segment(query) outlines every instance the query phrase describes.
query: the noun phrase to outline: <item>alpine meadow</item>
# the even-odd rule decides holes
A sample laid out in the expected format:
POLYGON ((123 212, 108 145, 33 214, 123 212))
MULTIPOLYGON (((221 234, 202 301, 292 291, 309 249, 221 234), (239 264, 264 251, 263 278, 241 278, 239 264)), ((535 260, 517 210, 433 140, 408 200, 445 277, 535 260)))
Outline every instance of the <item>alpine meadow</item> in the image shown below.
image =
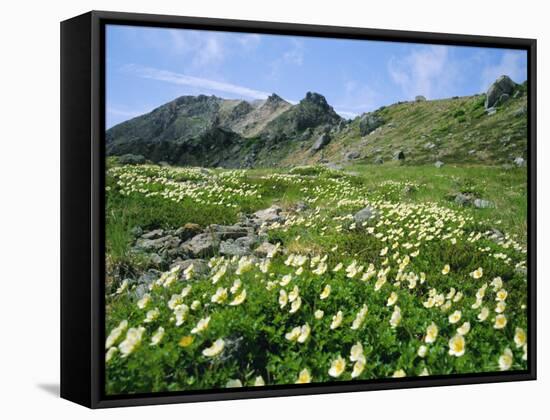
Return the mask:
MULTIPOLYGON (((205 77, 215 78, 213 71, 200 73, 206 49, 162 50, 162 54, 181 54, 194 77, 124 68, 123 77, 137 78, 143 89, 133 88, 128 104, 147 93, 147 82, 170 87, 171 99, 151 110, 112 124, 105 133, 106 166, 105 393, 109 395, 366 380, 527 370, 527 81, 516 74, 495 74, 484 88, 446 90, 420 83, 427 91, 398 90, 400 100, 388 99, 352 113, 342 111, 350 102, 322 90, 338 89, 338 70, 328 64, 324 70, 335 83, 326 85, 315 78, 300 91, 256 94, 221 81, 206 86, 205 77)), ((261 37, 225 50, 224 65, 230 67, 231 54, 259 55, 264 41, 261 37)), ((292 80, 266 72, 266 78, 249 79, 267 93, 292 80)), ((307 42, 302 49, 301 64, 295 56, 282 55, 278 66, 296 66, 296 76, 310 58, 307 42)), ((391 75, 397 90, 404 83, 385 64, 377 72, 391 75)), ((416 62, 404 61, 404 72, 416 62)), ((414 70, 406 82, 414 85, 414 70)))

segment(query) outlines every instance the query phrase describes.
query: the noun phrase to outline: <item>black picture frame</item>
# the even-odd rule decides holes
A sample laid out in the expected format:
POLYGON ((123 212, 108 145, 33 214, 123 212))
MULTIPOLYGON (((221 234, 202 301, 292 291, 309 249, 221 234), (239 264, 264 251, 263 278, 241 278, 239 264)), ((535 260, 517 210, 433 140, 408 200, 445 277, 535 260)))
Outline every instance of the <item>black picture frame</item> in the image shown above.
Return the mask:
POLYGON ((511 38, 341 27, 314 25, 95 11, 61 22, 61 397, 91 408, 96 408, 281 396, 487 383, 536 379, 536 40, 511 38), (519 372, 498 372, 418 378, 385 379, 340 383, 331 383, 217 390, 112 396, 104 396, 104 253, 104 201, 105 165, 104 146, 105 124, 105 24, 112 24, 180 28, 268 34, 284 34, 325 37, 519 49, 527 51, 528 67, 528 292, 528 370, 519 372))

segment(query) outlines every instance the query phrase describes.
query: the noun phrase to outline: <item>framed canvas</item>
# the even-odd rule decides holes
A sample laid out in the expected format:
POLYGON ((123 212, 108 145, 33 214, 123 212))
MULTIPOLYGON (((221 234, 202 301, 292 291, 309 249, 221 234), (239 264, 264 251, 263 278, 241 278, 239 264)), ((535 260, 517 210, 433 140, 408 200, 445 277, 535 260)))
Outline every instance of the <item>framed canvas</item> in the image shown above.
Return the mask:
POLYGON ((61 23, 61 396, 91 408, 528 380, 536 379, 536 186, 536 40, 93 11, 61 23))

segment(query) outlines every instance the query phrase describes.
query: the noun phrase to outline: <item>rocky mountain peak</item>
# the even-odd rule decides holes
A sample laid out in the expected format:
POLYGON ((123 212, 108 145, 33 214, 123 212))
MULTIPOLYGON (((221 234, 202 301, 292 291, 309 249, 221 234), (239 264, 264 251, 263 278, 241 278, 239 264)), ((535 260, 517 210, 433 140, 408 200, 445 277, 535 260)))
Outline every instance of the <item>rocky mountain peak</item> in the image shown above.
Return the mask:
POLYGON ((307 92, 305 97, 306 98, 302 99, 301 103, 308 103, 316 105, 321 107, 322 108, 327 109, 330 107, 327 102, 325 97, 322 95, 318 93, 312 92, 307 92))
POLYGON ((265 104, 266 105, 272 105, 270 106, 277 105, 282 103, 286 103, 286 101, 278 95, 275 93, 273 93, 266 99, 265 104))

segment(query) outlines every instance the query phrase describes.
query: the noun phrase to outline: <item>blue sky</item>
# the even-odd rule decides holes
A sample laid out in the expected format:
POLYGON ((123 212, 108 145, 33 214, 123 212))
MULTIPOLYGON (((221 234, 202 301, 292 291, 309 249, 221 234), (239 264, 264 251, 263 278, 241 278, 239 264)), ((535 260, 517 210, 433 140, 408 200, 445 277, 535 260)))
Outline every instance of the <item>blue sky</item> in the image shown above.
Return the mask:
POLYGON ((467 95, 483 92, 499 75, 508 74, 515 82, 523 82, 527 76, 527 57, 525 51, 498 49, 414 44, 387 42, 203 31, 109 25, 107 29, 106 56, 106 71, 107 85, 106 122, 108 127, 149 111, 181 95, 212 94, 224 98, 261 99, 274 92, 291 102, 298 102, 309 91, 321 92, 340 115, 347 118, 402 100, 411 100, 418 94, 433 99, 467 95))

